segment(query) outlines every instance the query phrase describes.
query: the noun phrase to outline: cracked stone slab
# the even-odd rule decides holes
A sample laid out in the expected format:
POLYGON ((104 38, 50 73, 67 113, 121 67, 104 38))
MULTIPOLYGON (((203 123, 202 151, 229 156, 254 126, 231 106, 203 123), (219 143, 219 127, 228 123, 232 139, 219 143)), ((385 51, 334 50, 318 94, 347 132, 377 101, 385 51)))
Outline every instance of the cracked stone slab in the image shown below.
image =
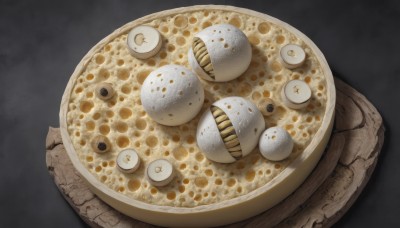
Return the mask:
MULTIPOLYGON (((374 106, 361 94, 340 80, 335 78, 337 93, 336 114, 335 125, 330 141, 324 154, 317 166, 306 180, 296 191, 283 201, 271 209, 251 218, 225 227, 329 227, 341 218, 356 200, 368 181, 376 165, 384 140, 384 128, 382 118, 374 106)), ((75 170, 63 146, 59 129, 50 127, 46 141, 46 162, 48 170, 58 188, 64 197, 82 219, 91 227, 153 227, 153 226, 131 218, 120 213, 109 206, 92 193, 84 181, 75 170)))

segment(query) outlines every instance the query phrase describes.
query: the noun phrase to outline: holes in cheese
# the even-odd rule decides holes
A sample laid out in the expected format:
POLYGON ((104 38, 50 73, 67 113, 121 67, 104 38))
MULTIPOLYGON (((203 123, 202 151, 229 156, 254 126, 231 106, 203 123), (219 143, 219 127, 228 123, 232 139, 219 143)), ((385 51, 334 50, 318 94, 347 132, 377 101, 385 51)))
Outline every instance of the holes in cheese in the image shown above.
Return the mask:
POLYGON ((92 109, 94 106, 93 102, 89 101, 83 101, 79 104, 81 105, 79 106, 81 111, 84 113, 89 113, 92 109))
POLYGON ((186 157, 187 159, 188 154, 189 154, 187 150, 183 147, 179 147, 175 149, 172 152, 173 156, 176 160, 181 161, 185 159, 186 157))
MULTIPOLYGON (((183 13, 167 17, 147 23, 162 32, 164 45, 156 55, 144 61, 133 58, 125 47, 127 34, 121 34, 108 42, 96 52, 77 78, 71 94, 68 115, 68 131, 79 156, 89 171, 111 189, 117 191, 121 185, 126 188, 122 195, 144 202, 159 205, 182 207, 195 207, 199 205, 208 205, 241 196, 269 182, 287 167, 288 163, 302 154, 323 121, 328 89, 321 66, 313 53, 307 50, 307 63, 292 71, 285 68, 279 60, 279 49, 287 42, 292 42, 307 48, 302 41, 289 32, 276 26, 275 24, 256 18, 240 15, 241 28, 253 45, 251 65, 238 79, 223 83, 218 83, 201 80, 207 101, 201 106, 202 113, 215 102, 225 97, 234 95, 241 96, 257 104, 262 99, 269 98, 274 100, 276 107, 275 114, 264 118, 266 126, 280 126, 293 125, 288 134, 295 133, 293 138, 295 142, 293 153, 286 162, 282 163, 278 171, 272 162, 267 162, 255 152, 232 164, 219 164, 208 160, 196 143, 196 131, 201 115, 197 115, 193 120, 178 127, 165 127, 157 125, 144 111, 139 97, 143 82, 151 72, 157 68, 175 61, 180 65, 188 66, 187 50, 191 49, 193 38, 203 27, 221 23, 229 23, 230 19, 239 15, 225 11, 217 11, 204 17, 203 12, 183 13), (118 153, 113 150, 123 150, 117 144, 117 139, 120 135, 129 138, 129 144, 126 148, 132 147, 140 153, 143 163, 147 164, 155 158, 172 159, 180 174, 175 179, 181 183, 168 185, 154 195, 150 194, 152 187, 143 177, 143 173, 138 172, 128 175, 121 175, 114 161, 118 153), (280 91, 285 82, 292 79, 304 80, 315 94, 305 112, 301 112, 285 107, 280 97, 280 91), (107 135, 114 148, 105 156, 86 152, 91 150, 90 141, 95 136, 101 134, 100 129, 101 125, 107 125, 111 128, 107 135), (106 102, 97 98, 94 87, 101 82, 111 83, 118 95, 106 102), (195 186, 194 179, 202 174, 208 179, 208 184, 204 189, 195 186), (173 152, 178 146, 186 149, 188 155, 179 160, 175 159, 173 152), (174 22, 177 15, 187 19, 187 26, 181 29, 174 22), (93 106, 86 114, 80 109, 80 101, 92 102, 93 106), (124 119, 119 115, 120 108, 128 108, 132 113, 129 118, 124 119), (232 170, 236 178, 236 184, 230 188, 226 185, 232 170), (125 68, 130 74, 125 80, 119 78, 118 71, 125 68), (252 182, 248 182, 245 175, 253 169, 257 174, 252 182), (105 59, 101 65, 96 62, 95 54, 102 54, 105 59), (150 135, 157 138, 157 143, 148 145, 146 141, 150 135), (139 129, 135 122, 139 119, 146 123, 144 129, 139 129), (172 191, 176 193, 176 200, 168 200, 167 193, 172 191), (276 39, 280 34, 286 38, 283 44, 277 44, 276 39), (110 160, 106 168, 102 164, 105 159, 110 160), (193 198, 200 194, 202 199, 196 202, 193 198), (185 186, 185 192, 179 191, 179 185, 185 186), (99 164, 102 168, 98 173, 94 170, 99 164), (221 180, 220 185, 215 184, 216 179, 221 180), (91 160, 86 160, 87 155, 91 155, 91 160), (182 39, 177 37, 185 37, 185 44, 182 39), (87 96, 91 91, 94 96, 87 96), (112 100, 115 105, 108 105, 112 100), (225 189, 229 189, 227 194, 224 194, 225 189), (106 113, 110 110, 114 115, 106 113), (80 93, 74 93, 79 88, 80 93), (78 137, 75 132, 81 132, 78 137), (274 63, 274 70, 270 67, 274 63), (276 81, 278 75, 282 77, 276 81), (122 102, 119 97, 125 98, 122 102), (86 143, 81 145, 83 139, 86 143), (208 197, 204 195, 207 191, 208 197)), ((173 90, 162 85, 159 92, 165 87, 167 93, 173 90)), ((178 83, 174 80, 172 84, 167 80, 168 86, 178 83)), ((227 50, 232 50, 233 45, 228 45, 227 50)))
POLYGON ((269 32, 271 28, 269 24, 270 23, 264 22, 263 22, 259 24, 257 28, 258 30, 261 34, 265 34, 269 32))
POLYGON ((127 185, 129 190, 133 192, 137 191, 141 186, 141 184, 140 180, 136 179, 133 179, 129 180, 127 185))

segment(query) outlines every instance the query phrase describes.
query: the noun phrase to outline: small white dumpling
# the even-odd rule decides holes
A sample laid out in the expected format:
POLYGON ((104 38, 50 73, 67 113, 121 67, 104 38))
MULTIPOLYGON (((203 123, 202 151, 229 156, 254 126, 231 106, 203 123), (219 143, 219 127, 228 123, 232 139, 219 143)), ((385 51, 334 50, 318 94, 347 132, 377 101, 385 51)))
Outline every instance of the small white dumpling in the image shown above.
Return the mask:
POLYGON ((145 80, 141 89, 141 102, 148 115, 155 121, 161 124, 169 126, 175 126, 183 124, 194 118, 200 110, 204 101, 204 91, 200 81, 196 75, 193 72, 186 68, 178 65, 165 65, 151 72, 145 80))
POLYGON ((278 161, 286 159, 291 154, 293 147, 294 142, 290 134, 284 129, 280 127, 271 127, 264 131, 261 135, 259 142, 259 148, 262 155, 267 159, 273 161, 278 161))

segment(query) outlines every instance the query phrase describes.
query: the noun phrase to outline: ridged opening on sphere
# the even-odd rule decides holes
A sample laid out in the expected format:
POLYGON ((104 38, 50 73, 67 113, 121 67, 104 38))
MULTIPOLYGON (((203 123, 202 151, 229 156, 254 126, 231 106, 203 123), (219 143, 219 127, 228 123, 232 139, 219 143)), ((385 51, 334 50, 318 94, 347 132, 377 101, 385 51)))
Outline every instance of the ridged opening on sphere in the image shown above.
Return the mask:
POLYGON ((233 126, 231 121, 224 111, 221 109, 215 106, 211 106, 211 111, 218 128, 222 139, 223 139, 225 147, 229 152, 231 156, 238 160, 238 159, 242 158, 242 152, 240 144, 239 139, 233 126))
POLYGON ((213 80, 215 80, 215 76, 213 67, 211 61, 210 56, 204 42, 200 39, 200 38, 196 37, 193 40, 192 49, 193 47, 193 53, 195 57, 195 58, 199 65, 209 77, 213 80))

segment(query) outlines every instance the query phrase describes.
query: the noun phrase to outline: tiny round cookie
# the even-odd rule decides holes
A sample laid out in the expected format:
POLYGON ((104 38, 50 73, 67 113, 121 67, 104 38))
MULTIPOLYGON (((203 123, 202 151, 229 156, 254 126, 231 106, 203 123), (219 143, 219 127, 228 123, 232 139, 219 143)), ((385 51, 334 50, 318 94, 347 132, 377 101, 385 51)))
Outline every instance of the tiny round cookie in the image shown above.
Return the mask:
POLYGON ((300 46, 293 44, 288 44, 281 48, 280 53, 280 58, 282 63, 286 68, 291 69, 297 68, 303 64, 306 58, 306 55, 304 51, 300 46))
POLYGON ((291 80, 286 83, 282 89, 281 94, 282 99, 284 104, 288 107, 292 109, 300 109, 305 107, 309 104, 312 94, 312 92, 310 88, 307 84, 307 83, 301 80, 291 80))
POLYGON ((287 131, 280 127, 271 127, 264 131, 261 136, 259 142, 259 148, 262 155, 267 159, 273 161, 278 161, 286 159, 292 151, 294 143, 292 138, 287 131))
POLYGON ((139 168, 140 164, 140 159, 137 153, 134 149, 125 149, 118 154, 116 161, 117 165, 121 172, 128 173, 132 173, 136 171, 139 168))
POLYGON ((148 166, 146 170, 146 175, 148 180, 151 184, 155 186, 160 187, 164 186, 171 182, 174 177, 174 170, 172 165, 168 160, 164 159, 159 159, 152 161, 148 166))
POLYGON ((162 45, 162 41, 161 34, 154 28, 150 26, 141 25, 132 29, 129 33, 127 39, 127 45, 129 52, 130 50, 131 55, 139 59, 147 59, 155 55, 160 49, 162 45))

